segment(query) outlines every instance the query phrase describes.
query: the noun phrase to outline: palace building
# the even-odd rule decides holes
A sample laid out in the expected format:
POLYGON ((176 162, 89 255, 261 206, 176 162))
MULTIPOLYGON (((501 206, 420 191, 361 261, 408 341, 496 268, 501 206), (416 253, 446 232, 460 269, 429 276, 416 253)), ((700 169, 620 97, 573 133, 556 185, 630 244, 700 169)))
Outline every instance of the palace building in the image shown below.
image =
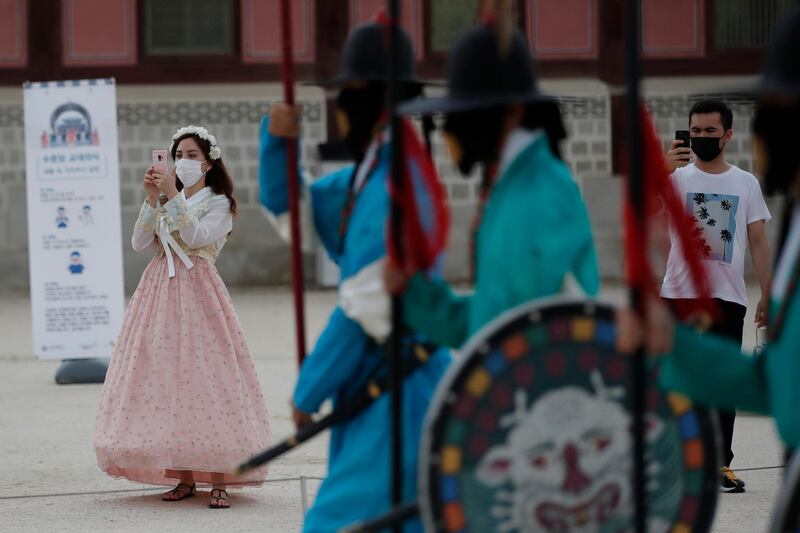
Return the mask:
MULTIPOLYGON (((218 266, 228 283, 280 283, 288 280, 289 254, 258 208, 256 176, 258 123, 272 102, 282 99, 278 0, 0 0, 0 219, 0 287, 26 287, 28 282, 22 91, 23 82, 114 77, 117 87, 124 244, 144 197, 141 182, 154 148, 167 148, 173 131, 186 124, 203 124, 217 136, 237 186, 241 215, 218 266)), ((625 169, 625 7, 627 0, 517 0, 513 7, 517 25, 526 35, 537 60, 543 90, 559 95, 570 135, 562 151, 585 193, 594 225, 604 277, 621 275, 620 214, 620 175, 625 169)), ((676 129, 686 129, 690 103, 701 95, 723 96, 735 110, 734 137, 727 153, 731 162, 749 171, 753 166, 749 129, 753 101, 718 91, 750 80, 760 71, 764 48, 778 19, 796 3, 789 0, 642 0, 643 91, 665 142, 672 138, 676 129)), ((296 73, 299 83, 328 78, 336 74, 340 51, 349 30, 372 17, 387 4, 384 0, 292 0, 296 73)), ((402 23, 415 41, 420 77, 443 80, 448 51, 459 32, 476 22, 479 0, 403 0, 402 23)), ((436 157, 452 203, 454 223, 447 272, 454 279, 467 275, 469 225, 478 197, 477 182, 456 176, 438 139, 436 157)), ((302 162, 312 176, 341 163, 321 157, 319 146, 336 141, 330 94, 312 86, 298 86, 298 97, 303 105, 302 162)), ((125 248, 126 285, 132 289, 147 258, 125 248)), ((324 264, 309 256, 308 276, 323 281, 324 264)))

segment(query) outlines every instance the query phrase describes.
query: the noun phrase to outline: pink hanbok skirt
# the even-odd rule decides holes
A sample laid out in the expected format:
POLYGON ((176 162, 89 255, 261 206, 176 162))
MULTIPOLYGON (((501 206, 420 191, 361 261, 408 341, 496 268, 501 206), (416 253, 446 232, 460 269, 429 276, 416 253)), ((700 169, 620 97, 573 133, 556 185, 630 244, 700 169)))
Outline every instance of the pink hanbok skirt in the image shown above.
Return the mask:
POLYGON ((254 365, 228 292, 216 269, 204 259, 192 257, 194 267, 189 270, 179 261, 175 260, 176 276, 169 279, 166 258, 160 254, 149 263, 129 304, 101 393, 96 423, 95 446, 98 464, 109 475, 149 484, 175 485, 182 471, 193 471, 197 484, 212 484, 212 474, 223 474, 222 482, 230 486, 260 485, 266 477, 265 467, 236 478, 231 473, 239 463, 269 444, 269 429, 265 402, 254 365))

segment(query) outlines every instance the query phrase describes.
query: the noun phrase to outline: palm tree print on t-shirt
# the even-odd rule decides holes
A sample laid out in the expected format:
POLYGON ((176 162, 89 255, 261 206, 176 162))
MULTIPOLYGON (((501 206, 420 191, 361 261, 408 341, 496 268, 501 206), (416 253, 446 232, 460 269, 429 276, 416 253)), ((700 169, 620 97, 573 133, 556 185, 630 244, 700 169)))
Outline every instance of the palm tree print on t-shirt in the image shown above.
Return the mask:
POLYGON ((690 192, 686 196, 686 205, 690 218, 696 226, 695 237, 698 241, 704 259, 731 263, 733 258, 734 243, 736 232, 736 214, 739 202, 739 196, 721 194, 690 192))

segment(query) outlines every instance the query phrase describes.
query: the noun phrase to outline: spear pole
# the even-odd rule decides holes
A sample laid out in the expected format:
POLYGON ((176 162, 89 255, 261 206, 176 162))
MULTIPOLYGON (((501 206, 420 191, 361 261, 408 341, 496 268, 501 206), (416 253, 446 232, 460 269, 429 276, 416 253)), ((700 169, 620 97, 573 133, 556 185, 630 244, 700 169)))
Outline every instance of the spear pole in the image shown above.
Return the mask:
MULTIPOLYGON (((401 505, 403 498, 402 398, 404 369, 402 354, 402 329, 403 306, 402 294, 393 294, 391 299, 392 329, 390 340, 390 362, 391 418, 392 422, 391 443, 391 489, 392 507, 396 508, 401 505)), ((400 197, 404 196, 402 169, 402 126, 400 117, 397 112, 397 106, 401 98, 400 86, 398 76, 400 68, 399 40, 400 0, 389 0, 389 56, 390 60, 388 84, 389 93, 388 108, 391 125, 391 172, 392 188, 400 197)), ((396 195, 391 195, 391 237, 399 264, 403 264, 404 251, 402 247, 402 207, 396 195)), ((398 533, 402 532, 402 523, 393 524, 393 532, 398 533)))
MULTIPOLYGON (((301 235, 299 219, 299 205, 297 143, 290 139, 287 143, 287 169, 291 240, 291 259, 293 298, 295 315, 296 343, 297 364, 301 366, 306 354, 304 304, 304 277, 301 248, 301 235)), ((289 0, 280 0, 280 17, 282 44, 282 77, 285 102, 293 108, 295 104, 291 14, 289 0)))
MULTIPOLYGON (((643 170, 642 122, 640 96, 640 81, 641 73, 640 54, 641 32, 641 15, 640 0, 627 0, 627 13, 628 37, 626 51, 626 58, 628 89, 628 129, 630 166, 627 191, 628 197, 633 210, 635 222, 639 227, 636 233, 638 241, 635 245, 639 250, 646 250, 647 242, 646 214, 644 205, 645 177, 643 170)), ((644 421, 646 376, 644 351, 641 347, 631 357, 631 383, 632 425, 634 451, 633 456, 634 521, 636 533, 646 533, 647 514, 645 456, 645 428, 644 421)), ((644 322, 646 315, 645 295, 646 282, 639 276, 630 287, 630 301, 632 307, 644 322)))

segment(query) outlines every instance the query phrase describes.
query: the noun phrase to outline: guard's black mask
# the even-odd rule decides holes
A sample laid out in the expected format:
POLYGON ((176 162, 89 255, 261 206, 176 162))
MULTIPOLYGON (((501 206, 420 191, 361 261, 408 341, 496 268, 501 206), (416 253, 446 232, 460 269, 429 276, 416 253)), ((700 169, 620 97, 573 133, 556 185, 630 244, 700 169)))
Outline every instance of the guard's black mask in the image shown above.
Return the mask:
POLYGON ((761 142, 760 148, 765 151, 766 163, 763 179, 765 191, 768 195, 789 193, 796 181, 800 165, 800 133, 797 128, 800 123, 800 107, 775 107, 759 106, 753 120, 753 133, 761 142))
POLYGON ((343 140, 351 156, 360 161, 363 157, 372 138, 376 124, 384 109, 386 101, 386 88, 383 82, 371 82, 362 88, 343 88, 338 95, 336 102, 339 110, 345 114, 348 124, 347 131, 343 133, 343 140))
POLYGON ((489 163, 496 162, 499 158, 499 142, 503 123, 504 111, 503 107, 491 107, 447 114, 443 130, 457 143, 457 147, 451 146, 451 154, 460 172, 465 176, 469 176, 476 163, 489 163))
POLYGON ((542 129, 546 133, 552 154, 559 159, 562 159, 560 144, 567 136, 558 102, 554 100, 550 101, 535 102, 527 104, 522 122, 522 126, 529 130, 542 129))

